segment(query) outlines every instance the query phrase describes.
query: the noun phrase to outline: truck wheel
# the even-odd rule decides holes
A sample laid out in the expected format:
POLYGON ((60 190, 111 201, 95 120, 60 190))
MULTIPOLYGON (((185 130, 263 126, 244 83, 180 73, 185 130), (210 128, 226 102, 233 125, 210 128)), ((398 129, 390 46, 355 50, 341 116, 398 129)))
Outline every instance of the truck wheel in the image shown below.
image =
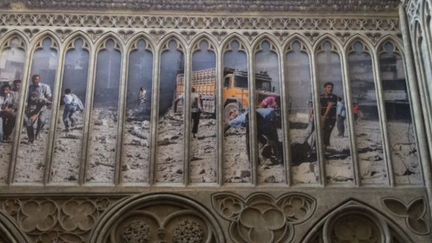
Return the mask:
POLYGON ((224 119, 226 124, 230 123, 229 122, 240 114, 240 111, 238 103, 235 103, 233 102, 226 105, 225 104, 224 113, 224 119))

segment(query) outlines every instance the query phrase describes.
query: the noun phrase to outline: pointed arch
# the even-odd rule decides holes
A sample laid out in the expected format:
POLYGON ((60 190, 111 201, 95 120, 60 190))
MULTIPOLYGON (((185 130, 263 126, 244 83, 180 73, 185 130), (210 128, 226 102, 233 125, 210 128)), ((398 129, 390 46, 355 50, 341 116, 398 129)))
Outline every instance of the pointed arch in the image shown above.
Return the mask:
POLYGON ((0 242, 2 239, 7 241, 5 242, 18 243, 27 243, 31 242, 27 237, 19 228, 16 224, 14 219, 0 211, 0 242))
POLYGON ((404 232, 403 228, 396 224, 389 216, 384 214, 378 210, 359 200, 351 198, 341 203, 337 206, 329 211, 316 222, 301 240, 302 243, 310 243, 315 242, 316 237, 324 238, 325 243, 329 243, 328 236, 332 229, 333 223, 342 216, 360 215, 368 219, 378 227, 382 236, 386 241, 384 242, 390 242, 393 233, 398 232, 398 236, 402 238, 404 243, 413 243, 412 239, 404 232))
POLYGON ((392 35, 386 35, 379 40, 376 45, 376 52, 378 55, 378 59, 380 55, 380 50, 383 46, 385 44, 389 42, 393 44, 398 51, 399 49, 399 53, 404 61, 405 63, 405 54, 403 51, 403 45, 400 40, 399 40, 392 35))
POLYGON ((362 43, 362 44, 368 48, 370 53, 368 54, 372 55, 374 53, 372 53, 374 49, 373 45, 371 44, 369 39, 366 37, 360 34, 355 34, 355 35, 349 38, 347 42, 346 42, 344 46, 345 52, 347 52, 351 46, 355 44, 358 41, 362 43))
POLYGON ((45 30, 35 35, 32 39, 29 45, 31 48, 31 53, 35 53, 33 52, 38 48, 36 44, 39 42, 43 41, 47 38, 51 38, 54 42, 57 48, 57 51, 60 51, 61 44, 62 42, 54 32, 50 30, 45 30))
MULTIPOLYGON (((92 41, 91 40, 87 34, 80 30, 78 31, 73 33, 66 38, 65 39, 64 41, 66 49, 68 45, 76 40, 76 39, 81 38, 85 41, 86 41, 89 47, 89 52, 91 53, 93 49, 92 41)), ((67 52, 67 50, 64 51, 67 52)))
POLYGON ((182 49, 183 54, 186 50, 184 49, 187 48, 188 45, 187 45, 186 41, 183 36, 179 34, 174 32, 170 32, 161 38, 157 46, 158 51, 158 55, 160 55, 163 50, 163 46, 167 44, 172 40, 176 40, 182 49))
POLYGON ((268 41, 275 49, 274 50, 278 57, 278 60, 281 55, 282 51, 279 46, 279 41, 272 35, 268 33, 264 33, 260 35, 256 37, 256 38, 251 44, 251 54, 255 55, 257 51, 257 49, 264 41, 268 41))
POLYGON ((309 57, 312 53, 313 47, 309 41, 303 36, 298 34, 298 33, 293 34, 293 35, 286 39, 282 45, 283 49, 283 53, 286 53, 287 51, 287 50, 292 43, 297 40, 298 41, 302 43, 306 48, 308 55, 309 57))
POLYGON ((192 48, 193 50, 194 45, 198 44, 202 41, 205 40, 209 42, 209 44, 213 45, 214 47, 215 55, 221 47, 218 45, 218 41, 213 37, 215 36, 209 35, 210 34, 203 32, 205 33, 201 33, 192 38, 190 42, 191 50, 193 52, 192 48))
POLYGON ((336 37, 330 34, 326 34, 328 33, 325 34, 317 39, 313 45, 313 53, 316 54, 319 47, 326 41, 328 41, 334 45, 339 56, 341 56, 343 52, 343 48, 344 49, 342 45, 336 37))
POLYGON ((248 40, 242 36, 237 33, 232 33, 230 34, 222 40, 220 45, 222 52, 222 54, 224 50, 226 45, 234 40, 236 40, 238 41, 246 47, 247 53, 248 55, 250 51, 250 46, 248 40))
POLYGON ((19 38, 23 40, 25 45, 25 50, 27 50, 29 46, 29 40, 26 35, 25 35, 21 32, 16 30, 12 30, 3 35, 3 36, 0 41, 0 49, 1 51, 3 47, 6 42, 14 38, 15 37, 19 38))
POLYGON ((125 46, 125 50, 126 50, 128 54, 130 54, 132 45, 137 41, 142 39, 143 40, 149 44, 153 54, 154 51, 155 53, 156 44, 148 34, 144 32, 140 32, 134 35, 130 38, 129 39, 125 46))
MULTIPOLYGON (((150 224, 149 231, 155 233, 161 230, 167 230, 167 225, 171 220, 183 215, 188 215, 192 221, 197 223, 201 222, 205 223, 206 228, 202 228, 209 237, 203 241, 208 242, 212 239, 216 242, 225 242, 226 240, 221 226, 213 213, 207 209, 200 203, 187 197, 165 193, 160 193, 156 194, 140 194, 120 201, 109 208, 100 218, 90 234, 89 238, 89 242, 99 243, 106 242, 109 238, 113 239, 118 233, 119 225, 124 224, 140 214, 140 218, 149 219, 159 224, 150 224), (158 213, 157 211, 166 211, 162 214, 158 213)), ((185 240, 194 241, 187 236, 185 240)), ((143 231, 138 231, 138 233, 143 233, 143 231)))
POLYGON ((110 39, 119 44, 118 47, 118 48, 123 55, 124 51, 124 46, 122 45, 123 41, 122 43, 120 36, 116 33, 111 31, 107 33, 106 33, 100 37, 98 39, 94 44, 96 53, 97 53, 101 50, 101 46, 107 41, 110 39))
POLYGON ((251 52, 249 44, 245 38, 236 33, 233 33, 231 34, 221 42, 220 47, 221 51, 220 52, 222 56, 221 58, 222 60, 222 69, 226 65, 224 59, 228 49, 228 44, 229 46, 232 42, 236 41, 240 44, 239 45, 244 47, 243 53, 244 52, 246 56, 246 69, 248 69, 249 64, 247 60, 250 58, 251 52))

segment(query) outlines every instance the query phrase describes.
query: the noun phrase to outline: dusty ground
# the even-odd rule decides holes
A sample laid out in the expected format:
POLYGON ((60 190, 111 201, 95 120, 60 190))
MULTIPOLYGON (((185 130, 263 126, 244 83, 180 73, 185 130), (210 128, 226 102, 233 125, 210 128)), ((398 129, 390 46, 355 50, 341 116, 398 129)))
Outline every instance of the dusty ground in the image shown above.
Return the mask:
POLYGON ((163 182, 180 183, 183 181, 184 151, 184 138, 183 140, 184 133, 183 116, 180 114, 175 114, 172 112, 168 112, 165 116, 160 118, 158 127, 157 152, 156 173, 155 177, 157 182, 163 182))
POLYGON ((207 118, 203 114, 199 124, 198 133, 196 134, 196 138, 192 138, 191 145, 191 149, 190 174, 190 183, 205 183, 209 182, 216 183, 217 181, 217 167, 216 146, 217 148, 216 139, 216 123, 215 119, 207 118))
MULTIPOLYGON (((180 114, 175 114, 171 111, 159 120, 158 150, 156 170, 156 177, 158 182, 182 182, 183 178, 184 145, 183 140, 183 116, 180 114)), ((216 182, 216 130, 215 119, 203 116, 200 120, 198 131, 196 138, 192 138, 191 143, 190 178, 191 183, 203 183, 216 182)))
POLYGON ((415 145, 415 139, 412 124, 405 123, 401 122, 388 122, 387 124, 389 133, 389 137, 392 151, 391 152, 391 156, 393 165, 393 169, 395 177, 395 182, 398 184, 418 184, 422 183, 421 169, 418 156, 418 151, 415 145))
POLYGON ((386 184, 388 180, 388 175, 384 158, 383 150, 382 135, 379 123, 378 121, 373 121, 359 120, 355 125, 356 142, 358 157, 358 161, 360 169, 360 175, 361 183, 366 184, 386 184))
POLYGON ((91 146, 89 152, 88 165, 87 180, 88 182, 107 183, 113 183, 114 179, 114 172, 116 151, 117 127, 117 109, 95 109, 92 114, 92 118, 93 126, 91 132, 91 138, 89 146, 91 146))
POLYGON ((231 128, 225 133, 224 146, 224 178, 226 183, 251 183, 251 165, 248 158, 246 144, 246 128, 233 129, 235 128, 231 128))
MULTIPOLYGON (((304 160, 296 161, 292 161, 294 162, 291 166, 290 171, 291 169, 291 180, 293 184, 314 184, 318 183, 319 175, 319 168, 318 163, 315 158, 315 161, 304 160)), ((308 120, 307 116, 298 116, 300 117, 295 116, 290 116, 290 141, 292 149, 298 149, 293 147, 294 144, 302 144, 305 142, 305 138, 307 133, 306 129, 308 120), (292 123, 301 124, 301 126, 294 126, 292 123)))
POLYGON ((37 139, 32 144, 28 143, 28 138, 25 125, 21 130, 21 138, 16 165, 15 178, 15 182, 42 182, 45 166, 45 162, 46 151, 48 140, 48 127, 50 123, 51 115, 51 110, 45 110, 46 118, 46 124, 40 133, 37 139))
POLYGON ((10 142, 0 143, 0 183, 5 183, 6 181, 9 168, 10 159, 11 159, 12 146, 12 142, 8 141, 10 142))
POLYGON ((64 124, 62 120, 63 112, 63 106, 60 110, 59 118, 57 123, 56 136, 54 151, 54 155, 52 163, 51 177, 53 182, 77 182, 78 178, 81 156, 83 132, 83 113, 77 112, 73 114, 76 119, 76 126, 72 128, 67 132, 65 128, 64 124))
MULTIPOLYGON (((91 139, 88 178, 89 182, 112 182, 114 173, 114 165, 117 124, 116 112, 95 110, 93 117, 94 124, 91 139)), ((170 112, 159 121, 158 151, 156 169, 156 178, 158 182, 183 182, 183 115, 170 112)), ((383 184, 388 180, 383 157, 383 152, 378 122, 360 120, 356 126, 356 139, 362 184, 383 184)), ((128 121, 125 125, 125 130, 122 173, 124 182, 137 183, 148 182, 149 154, 149 121, 128 121)), ((388 126, 391 146, 391 155, 397 184, 421 184, 421 171, 418 160, 418 155, 412 130, 409 124, 400 122, 389 122, 388 126)), ((78 122, 76 127, 69 132, 64 131, 63 122, 59 119, 57 128, 52 169, 52 178, 54 182, 75 182, 78 177, 82 131, 82 118, 78 122)), ((192 183, 216 182, 216 153, 215 119, 203 118, 200 122, 197 138, 191 140, 192 154, 190 177, 192 183)), ((224 177, 226 183, 251 183, 251 168, 246 151, 245 129, 230 129, 224 135, 224 177)), ((22 128, 22 139, 19 149, 15 179, 16 182, 41 182, 43 177, 48 130, 44 130, 38 140, 28 145, 26 131, 22 128)), ((331 139, 331 145, 326 154, 326 177, 329 183, 351 183, 353 179, 353 170, 349 147, 349 137, 336 137, 338 129, 334 128, 331 139)), ((308 161, 291 166, 292 179, 295 184, 308 183, 317 183, 318 173, 318 163, 308 161)), ((270 163, 264 160, 257 166, 259 183, 282 183, 285 177, 283 165, 270 163)), ((3 143, 0 147, 0 162, 0 181, 5 181, 12 143, 3 143)), ((304 141, 305 128, 290 129, 291 143, 300 143, 304 141)), ((78 119, 83 115, 77 114, 78 119)))
POLYGON ((124 134, 123 146, 122 159, 122 172, 123 182, 128 183, 137 183, 148 182, 149 168, 150 138, 150 125, 149 121, 127 121, 125 125, 124 134))

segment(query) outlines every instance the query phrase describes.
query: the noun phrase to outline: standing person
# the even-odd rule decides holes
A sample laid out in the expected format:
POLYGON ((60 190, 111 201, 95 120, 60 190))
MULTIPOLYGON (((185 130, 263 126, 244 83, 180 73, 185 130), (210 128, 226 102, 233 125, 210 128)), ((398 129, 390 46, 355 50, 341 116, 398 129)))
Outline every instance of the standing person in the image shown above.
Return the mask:
POLYGON ((0 106, 1 107, 0 114, 0 142, 7 140, 12 131, 15 124, 16 113, 15 115, 16 107, 16 94, 12 90, 10 84, 5 84, 1 87, 0 106))
POLYGON ((323 137, 324 149, 330 146, 330 138, 331 134, 336 122, 336 106, 338 98, 333 92, 334 84, 331 82, 326 82, 323 87, 324 87, 324 92, 320 96, 321 113, 320 111, 321 119, 321 125, 323 133, 323 137))
POLYGON ((17 93, 13 91, 11 86, 8 84, 6 84, 1 87, 2 92, 2 96, 0 98, 1 109, 0 113, 1 121, 1 129, 2 135, 0 139, 3 141, 8 139, 12 132, 15 125, 16 118, 16 114, 18 102, 17 103, 18 96, 17 98, 17 93))
POLYGON ((354 104, 353 102, 353 110, 352 108, 353 112, 354 120, 356 122, 358 122, 358 121, 362 116, 361 110, 359 105, 356 101, 354 104))
POLYGON ((195 88, 192 88, 191 99, 191 111, 193 124, 192 129, 193 138, 195 138, 198 131, 199 121, 201 112, 203 105, 201 95, 198 93, 197 93, 195 88))
POLYGON ((12 90, 15 92, 19 92, 21 88, 21 80, 15 80, 14 79, 13 84, 12 90))
POLYGON ((346 111, 343 99, 340 97, 338 97, 336 108, 337 119, 336 124, 338 132, 338 136, 340 137, 344 137, 345 127, 346 111))
POLYGON ((146 97, 147 90, 142 87, 141 87, 138 94, 138 104, 141 105, 145 103, 146 103, 147 99, 146 101, 147 98, 146 97))
POLYGON ((41 83, 41 79, 40 75, 36 74, 32 76, 32 83, 29 87, 29 95, 27 100, 26 115, 24 121, 27 128, 28 138, 31 144, 38 136, 46 123, 46 111, 51 103, 52 96, 50 88, 47 84, 41 83), (35 122, 37 125, 35 134, 34 132, 34 126, 35 122))
POLYGON ((74 127, 76 122, 73 116, 76 111, 83 111, 84 107, 82 102, 76 95, 72 93, 70 89, 65 89, 65 93, 63 101, 64 101, 64 105, 63 120, 66 132, 69 132, 69 126, 68 119, 71 123, 71 127, 74 127))

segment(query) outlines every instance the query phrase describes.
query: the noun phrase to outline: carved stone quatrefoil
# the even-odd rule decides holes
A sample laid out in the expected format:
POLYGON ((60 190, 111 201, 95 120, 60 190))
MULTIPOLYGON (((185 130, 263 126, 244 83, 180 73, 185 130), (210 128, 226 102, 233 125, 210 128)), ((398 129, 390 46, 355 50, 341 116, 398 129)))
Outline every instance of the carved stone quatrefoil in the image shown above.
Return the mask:
POLYGON ((230 221, 230 226, 229 230, 231 238, 236 242, 258 243, 259 242, 287 242, 293 237, 294 229, 294 225, 306 221, 314 213, 316 206, 316 200, 310 196, 300 193, 291 193, 285 194, 276 199, 270 195, 265 193, 256 193, 251 195, 245 199, 235 194, 229 193, 215 193, 212 199, 213 207, 223 219, 230 221))

